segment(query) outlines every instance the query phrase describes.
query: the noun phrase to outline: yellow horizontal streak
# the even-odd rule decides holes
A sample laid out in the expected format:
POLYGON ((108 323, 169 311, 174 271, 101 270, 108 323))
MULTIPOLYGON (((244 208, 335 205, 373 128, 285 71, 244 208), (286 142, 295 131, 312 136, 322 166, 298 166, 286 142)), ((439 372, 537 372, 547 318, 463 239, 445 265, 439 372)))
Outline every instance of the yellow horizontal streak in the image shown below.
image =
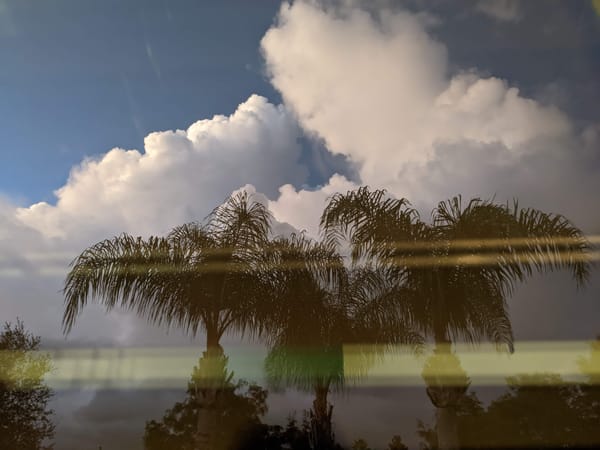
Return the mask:
POLYGON ((478 248, 482 249, 511 246, 512 248, 525 247, 532 245, 542 245, 546 244, 559 245, 569 245, 587 243, 591 245, 600 245, 600 235, 589 235, 582 237, 560 237, 530 238, 526 237, 520 238, 509 238, 505 239, 495 238, 469 239, 442 240, 436 241, 397 241, 390 244, 390 248, 404 249, 408 250, 415 249, 443 249, 447 248, 454 249, 471 249, 478 248))
MULTIPOLYGON (((451 241, 427 242, 418 241, 414 242, 400 241, 392 243, 388 247, 403 250, 417 250, 421 249, 434 250, 438 249, 465 250, 463 254, 444 256, 427 255, 397 258, 390 260, 389 263, 410 267, 415 267, 461 265, 483 265, 496 263, 498 259, 505 256, 500 253, 491 253, 477 254, 478 251, 510 246, 516 252, 530 245, 543 245, 550 244, 560 246, 575 244, 588 243, 593 246, 600 245, 600 235, 589 235, 583 239, 577 238, 562 237, 533 239, 529 238, 495 239, 463 239, 451 241)), ((195 269, 207 273, 242 270, 246 270, 248 266, 209 261, 195 269)), ((66 264, 43 264, 39 267, 34 268, 41 276, 64 276, 69 269, 66 264)), ((177 272, 182 269, 168 264, 160 265, 141 265, 130 265, 122 270, 131 273, 136 271, 143 273, 150 269, 166 272, 177 272)), ((64 260, 68 257, 65 252, 50 253, 39 253, 23 254, 26 259, 39 262, 50 261, 54 259, 64 260)), ((569 255, 574 262, 591 262, 600 260, 600 251, 591 251, 584 254, 577 254, 569 255)), ((276 269, 292 270, 306 267, 302 261, 281 264, 263 265, 263 270, 276 269)), ((25 271, 11 266, 12 267, 0 267, 0 277, 12 278, 25 276, 25 271)), ((230 254, 233 249, 214 249, 204 252, 207 256, 217 256, 221 254, 230 254)), ((528 259, 526 252, 516 257, 524 262, 528 259)), ((543 255, 540 258, 552 261, 555 257, 543 255)), ((558 248, 558 255, 567 250, 558 248)))
MULTIPOLYGON (((461 254, 445 256, 417 256, 390 258, 386 260, 389 264, 393 264, 403 267, 455 266, 459 265, 466 266, 482 266, 495 264, 507 258, 508 262, 532 262, 527 254, 508 255, 500 253, 472 254, 461 254)), ((192 272, 192 269, 184 269, 168 264, 157 265, 143 264, 134 264, 121 268, 113 267, 106 272, 115 273, 146 273, 150 270, 157 272, 172 273, 192 272)), ((195 267, 193 271, 199 273, 215 273, 243 271, 249 270, 247 265, 231 263, 207 263, 195 267)), ((294 270, 303 269, 308 266, 302 261, 279 264, 263 265, 261 270, 294 270)), ((568 254, 569 262, 591 262, 600 260, 600 250, 583 254, 568 254)), ((539 261, 546 261, 553 263, 558 261, 558 256, 539 255, 535 258, 539 261)), ((0 276, 19 276, 23 274, 13 269, 0 270, 0 276)), ((86 271, 93 272, 101 272, 102 270, 80 268, 76 269, 82 273, 86 271)), ((45 270, 43 274, 59 274, 61 270, 45 270)))
MULTIPOLYGON (((513 263, 517 262, 522 263, 531 262, 531 258, 526 254, 509 255, 498 253, 490 253, 488 254, 463 254, 444 256, 440 257, 434 256, 399 257, 386 259, 386 262, 402 267, 418 267, 441 266, 483 266, 496 264, 504 259, 508 262, 513 263)), ((569 261, 573 263, 582 262, 591 262, 600 260, 600 251, 596 251, 583 254, 572 254, 568 255, 569 261)), ((555 263, 559 262, 559 257, 542 255, 535 258, 540 261, 546 261, 550 263, 555 263)))
MULTIPOLYGON (((193 347, 177 348, 111 348, 47 350, 37 353, 50 356, 54 369, 45 378, 52 388, 180 388, 185 387, 202 351, 193 347)), ((475 348, 459 344, 454 347, 462 367, 475 385, 504 385, 506 377, 525 374, 552 373, 561 375, 566 383, 585 380, 578 367, 578 359, 591 357, 592 362, 586 375, 591 375, 600 381, 600 348, 596 346, 596 353, 592 353, 589 341, 568 341, 564 342, 517 342, 515 353, 498 352, 493 345, 485 344, 475 348)), ((431 348, 416 356, 409 348, 400 346, 386 349, 361 346, 344 346, 344 374, 349 384, 363 386, 407 386, 423 384, 421 375, 424 364, 431 353, 431 348)), ((249 347, 238 347, 228 353, 230 365, 237 377, 257 382, 263 378, 263 363, 266 352, 265 348, 249 347)), ((453 370, 442 369, 435 375, 450 379, 457 375, 453 370)), ((0 352, 0 361, 15 355, 6 352, 0 352)), ((0 369, 0 381, 8 376, 0 369)))

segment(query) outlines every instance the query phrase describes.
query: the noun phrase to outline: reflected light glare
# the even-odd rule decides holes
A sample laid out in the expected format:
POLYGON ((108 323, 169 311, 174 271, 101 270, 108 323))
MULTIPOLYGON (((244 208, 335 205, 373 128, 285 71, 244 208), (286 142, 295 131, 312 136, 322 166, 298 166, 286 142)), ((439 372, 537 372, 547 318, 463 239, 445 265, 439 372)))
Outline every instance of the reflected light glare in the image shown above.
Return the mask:
MULTIPOLYGON (((43 350, 37 354, 50 356, 54 369, 45 379, 53 389, 85 388, 128 388, 157 389, 185 387, 192 367, 197 364, 201 351, 195 347, 167 348, 87 348, 43 350)), ((512 354, 498 350, 494 344, 483 344, 476 347, 460 343, 453 346, 454 353, 460 361, 460 368, 437 366, 435 376, 449 380, 456 379, 455 370, 464 370, 473 385, 505 385, 507 377, 553 373, 560 375, 565 383, 589 382, 600 383, 600 347, 592 345, 598 341, 522 341, 515 344, 516 352, 512 354)), ((424 364, 432 354, 432 347, 416 354, 407 346, 383 347, 347 345, 343 349, 343 371, 347 384, 357 386, 410 386, 423 385, 422 375, 424 364)), ((256 347, 233 349, 227 354, 237 376, 245 379, 258 380, 264 377, 263 369, 264 351, 256 347)), ((0 352, 0 359, 15 357, 9 352, 0 352)), ((0 371, 0 377, 10 377, 0 371)))

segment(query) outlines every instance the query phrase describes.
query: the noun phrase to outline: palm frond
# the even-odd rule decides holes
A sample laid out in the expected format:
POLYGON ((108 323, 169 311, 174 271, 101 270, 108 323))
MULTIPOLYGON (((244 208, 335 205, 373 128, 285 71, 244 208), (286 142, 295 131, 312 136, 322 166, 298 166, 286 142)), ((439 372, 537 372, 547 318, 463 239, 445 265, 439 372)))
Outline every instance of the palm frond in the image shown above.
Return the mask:
POLYGON ((267 241, 270 229, 271 217, 270 213, 264 205, 251 199, 251 195, 243 191, 229 198, 226 202, 214 209, 208 217, 208 223, 207 227, 210 233, 217 237, 222 247, 235 248, 239 251, 254 250, 264 245, 267 241))
POLYGON ((69 332, 80 312, 90 300, 99 301, 109 310, 117 306, 134 311, 154 323, 180 326, 194 335, 200 327, 211 328, 218 339, 229 326, 242 330, 253 325, 254 315, 252 308, 258 305, 256 297, 262 294, 263 289, 255 267, 268 236, 270 227, 270 216, 264 205, 253 201, 247 193, 241 193, 229 199, 209 216, 206 224, 191 223, 176 227, 165 237, 136 238, 126 234, 100 242, 83 251, 72 263, 65 282, 65 309, 63 319, 64 332, 69 332))
MULTIPOLYGON (((353 260, 364 259, 367 266, 385 271, 387 277, 396 284, 396 292, 390 291, 387 304, 392 312, 373 314, 372 319, 395 320, 399 317, 419 330, 443 341, 450 339, 476 343, 485 338, 511 349, 513 337, 506 302, 517 283, 522 282, 534 273, 564 269, 570 270, 579 286, 587 280, 591 264, 589 257, 590 246, 582 232, 563 216, 545 213, 534 209, 520 209, 516 201, 513 207, 478 198, 466 202, 459 196, 440 202, 432 212, 431 224, 423 222, 407 201, 390 199, 384 191, 370 191, 367 187, 332 197, 321 218, 321 224, 325 238, 335 243, 345 238, 351 242, 353 260)), ((373 305, 387 297, 382 295, 373 305)))
POLYGON ((100 300, 108 310, 118 306, 135 311, 153 321, 169 323, 173 320, 183 320, 182 304, 177 300, 182 294, 182 278, 186 277, 186 260, 183 255, 171 248, 167 239, 152 237, 146 240, 125 234, 114 238, 102 241, 87 249, 71 263, 71 270, 67 276, 64 289, 65 299, 65 309, 63 319, 64 330, 68 332, 82 309, 89 300, 100 300))
POLYGON ((517 224, 518 234, 526 238, 524 245, 525 252, 515 251, 524 254, 525 258, 519 258, 525 260, 528 267, 534 267, 539 271, 567 269, 571 272, 578 285, 583 285, 588 280, 592 263, 589 257, 591 246, 580 229, 562 215, 546 213, 532 208, 520 209, 516 201, 511 211, 517 224))
POLYGON ((385 190, 376 190, 372 191, 367 187, 363 187, 355 191, 350 191, 345 194, 336 194, 331 198, 322 215, 320 223, 326 240, 339 245, 340 239, 349 238, 352 245, 352 257, 355 262, 364 257, 374 258, 389 251, 389 243, 399 241, 410 241, 412 237, 412 224, 418 220, 418 214, 406 199, 395 199, 390 197, 385 190))

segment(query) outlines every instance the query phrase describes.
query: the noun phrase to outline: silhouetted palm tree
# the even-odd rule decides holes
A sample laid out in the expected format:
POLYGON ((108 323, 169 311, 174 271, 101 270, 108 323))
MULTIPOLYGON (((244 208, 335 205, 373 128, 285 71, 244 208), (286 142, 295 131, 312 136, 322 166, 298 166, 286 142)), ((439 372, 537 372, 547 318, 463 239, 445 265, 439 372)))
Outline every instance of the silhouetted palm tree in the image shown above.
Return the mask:
MULTIPOLYGON (((89 299, 98 300, 109 310, 117 306, 133 311, 154 323, 178 326, 195 335, 200 328, 206 332, 206 351, 203 356, 204 366, 210 367, 222 357, 221 338, 228 329, 256 331, 261 307, 260 298, 264 288, 256 271, 256 260, 267 244, 270 227, 270 215, 264 205, 251 200, 248 194, 244 192, 229 199, 210 214, 205 224, 192 223, 174 228, 166 237, 152 237, 145 239, 124 234, 98 243, 85 250, 73 262, 65 283, 65 310, 63 318, 64 329, 68 332, 89 299)), ((217 389, 205 390, 203 397, 207 404, 216 402, 217 389)), ((206 433, 201 422, 211 422, 199 416, 199 440, 206 440, 206 433)))
POLYGON ((225 332, 232 329, 244 330, 255 320, 251 310, 258 306, 256 300, 258 289, 257 279, 253 274, 253 263, 267 243, 271 216, 262 204, 255 202, 244 192, 230 198, 209 215, 206 224, 192 223, 176 227, 165 237, 152 237, 145 239, 125 234, 98 243, 83 251, 73 262, 65 283, 65 310, 62 324, 67 332, 71 329, 78 315, 90 299, 99 301, 109 310, 117 306, 133 311, 154 323, 179 326, 195 335, 200 328, 206 332, 207 348, 218 348, 220 339, 225 332))
MULTIPOLYGON (((343 263, 343 259, 332 245, 313 241, 302 235, 294 235, 289 238, 276 239, 266 253, 267 267, 266 273, 271 279, 272 319, 267 333, 272 347, 266 361, 266 369, 271 385, 293 387, 297 389, 314 392, 315 398, 310 413, 311 447, 326 450, 335 447, 331 420, 333 407, 327 399, 330 390, 338 390, 343 388, 348 375, 345 371, 344 344, 413 343, 419 342, 419 336, 407 330, 403 323, 398 322, 391 326, 394 309, 388 307, 387 301, 395 301, 395 296, 385 296, 386 279, 378 279, 376 272, 361 270, 350 273, 343 263)), ((353 367, 353 376, 373 360, 374 353, 370 346, 365 352, 358 352, 359 367, 353 367)), ((353 360, 356 366, 357 358, 355 353, 353 360)))
MULTIPOLYGON (((351 242, 353 262, 366 261, 386 271, 389 277, 404 287, 403 313, 425 333, 433 337, 437 346, 436 353, 450 351, 451 341, 460 340, 475 343, 486 338, 513 351, 513 335, 506 302, 516 283, 524 280, 534 273, 565 268, 570 270, 579 285, 587 279, 589 268, 588 257, 589 245, 582 232, 563 216, 545 213, 535 209, 520 209, 516 201, 512 206, 474 199, 463 205, 460 196, 438 204, 432 213, 432 223, 423 222, 407 200, 390 198, 385 191, 364 188, 333 196, 322 215, 321 224, 329 241, 338 242, 346 238, 351 242)), ((428 389, 429 396, 437 409, 451 408, 460 392, 454 386, 451 390, 428 389)), ((441 449, 455 447, 457 443, 454 435, 438 436, 441 449)), ((443 429, 453 429, 453 425, 444 424, 443 429)), ((452 421, 452 417, 444 414, 445 420, 452 421)))
POLYGON ((311 447, 329 450, 334 446, 331 424, 332 406, 328 403, 327 396, 330 388, 343 384, 343 355, 339 342, 344 333, 346 313, 343 309, 336 292, 343 282, 344 268, 342 259, 333 248, 310 240, 301 235, 293 235, 288 238, 275 239, 265 253, 264 274, 270 280, 268 284, 274 287, 271 298, 271 318, 267 334, 271 350, 266 360, 265 365, 270 385, 280 387, 285 386, 314 392, 315 398, 310 414, 311 436, 311 447))

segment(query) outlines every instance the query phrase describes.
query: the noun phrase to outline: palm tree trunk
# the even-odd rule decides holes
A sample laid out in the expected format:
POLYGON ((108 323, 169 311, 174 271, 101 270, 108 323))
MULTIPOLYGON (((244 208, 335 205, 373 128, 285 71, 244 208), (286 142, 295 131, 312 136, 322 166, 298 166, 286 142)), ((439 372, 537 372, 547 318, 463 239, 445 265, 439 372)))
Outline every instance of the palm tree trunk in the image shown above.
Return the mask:
POLYGON ((223 354, 223 350, 220 344, 220 335, 218 330, 218 326, 215 324, 210 324, 206 326, 206 346, 207 352, 211 354, 217 356, 215 355, 223 354))
POLYGON ((332 413, 333 405, 329 404, 327 399, 329 387, 328 385, 317 384, 315 387, 315 399, 313 402, 313 407, 310 413, 311 417, 311 448, 315 449, 324 450, 333 449, 334 441, 332 426, 332 413))
MULTIPOLYGON (((454 450, 459 449, 459 444, 457 423, 456 404, 462 394, 456 386, 444 384, 443 381, 439 385, 427 387, 427 393, 429 397, 436 409, 436 431, 438 443, 438 449, 443 450, 454 450)), ((434 357, 445 358, 451 354, 451 343, 447 336, 446 331, 437 326, 434 335, 436 343, 434 351, 434 357)))
MULTIPOLYGON (((460 394, 456 387, 448 384, 437 373, 433 376, 442 382, 435 385, 427 387, 427 394, 436 408, 436 431, 439 450, 454 450, 459 448, 456 408, 456 404, 459 399, 460 394)), ((434 337, 435 343, 434 356, 440 363, 433 365, 434 369, 440 370, 444 364, 444 360, 452 354, 451 341, 447 333, 445 311, 446 306, 444 300, 445 295, 440 276, 439 270, 435 269, 433 273, 434 289, 437 302, 434 320, 434 337)))
POLYGON ((213 410, 214 406, 210 404, 215 402, 215 395, 206 395, 202 397, 198 412, 197 429, 196 440, 197 444, 196 446, 197 450, 207 450, 211 449, 211 436, 210 431, 214 429, 215 415, 213 410))
POLYGON ((219 392, 225 381, 224 353, 219 341, 220 337, 218 331, 217 326, 212 324, 207 324, 206 329, 206 349, 201 359, 198 372, 201 380, 197 389, 198 409, 196 444, 197 450, 215 450, 216 446, 216 436, 213 436, 217 426, 218 407, 217 403, 219 392))
POLYGON ((459 449, 456 408, 452 405, 447 407, 436 407, 436 430, 438 442, 438 449, 443 450, 452 450, 459 449))

